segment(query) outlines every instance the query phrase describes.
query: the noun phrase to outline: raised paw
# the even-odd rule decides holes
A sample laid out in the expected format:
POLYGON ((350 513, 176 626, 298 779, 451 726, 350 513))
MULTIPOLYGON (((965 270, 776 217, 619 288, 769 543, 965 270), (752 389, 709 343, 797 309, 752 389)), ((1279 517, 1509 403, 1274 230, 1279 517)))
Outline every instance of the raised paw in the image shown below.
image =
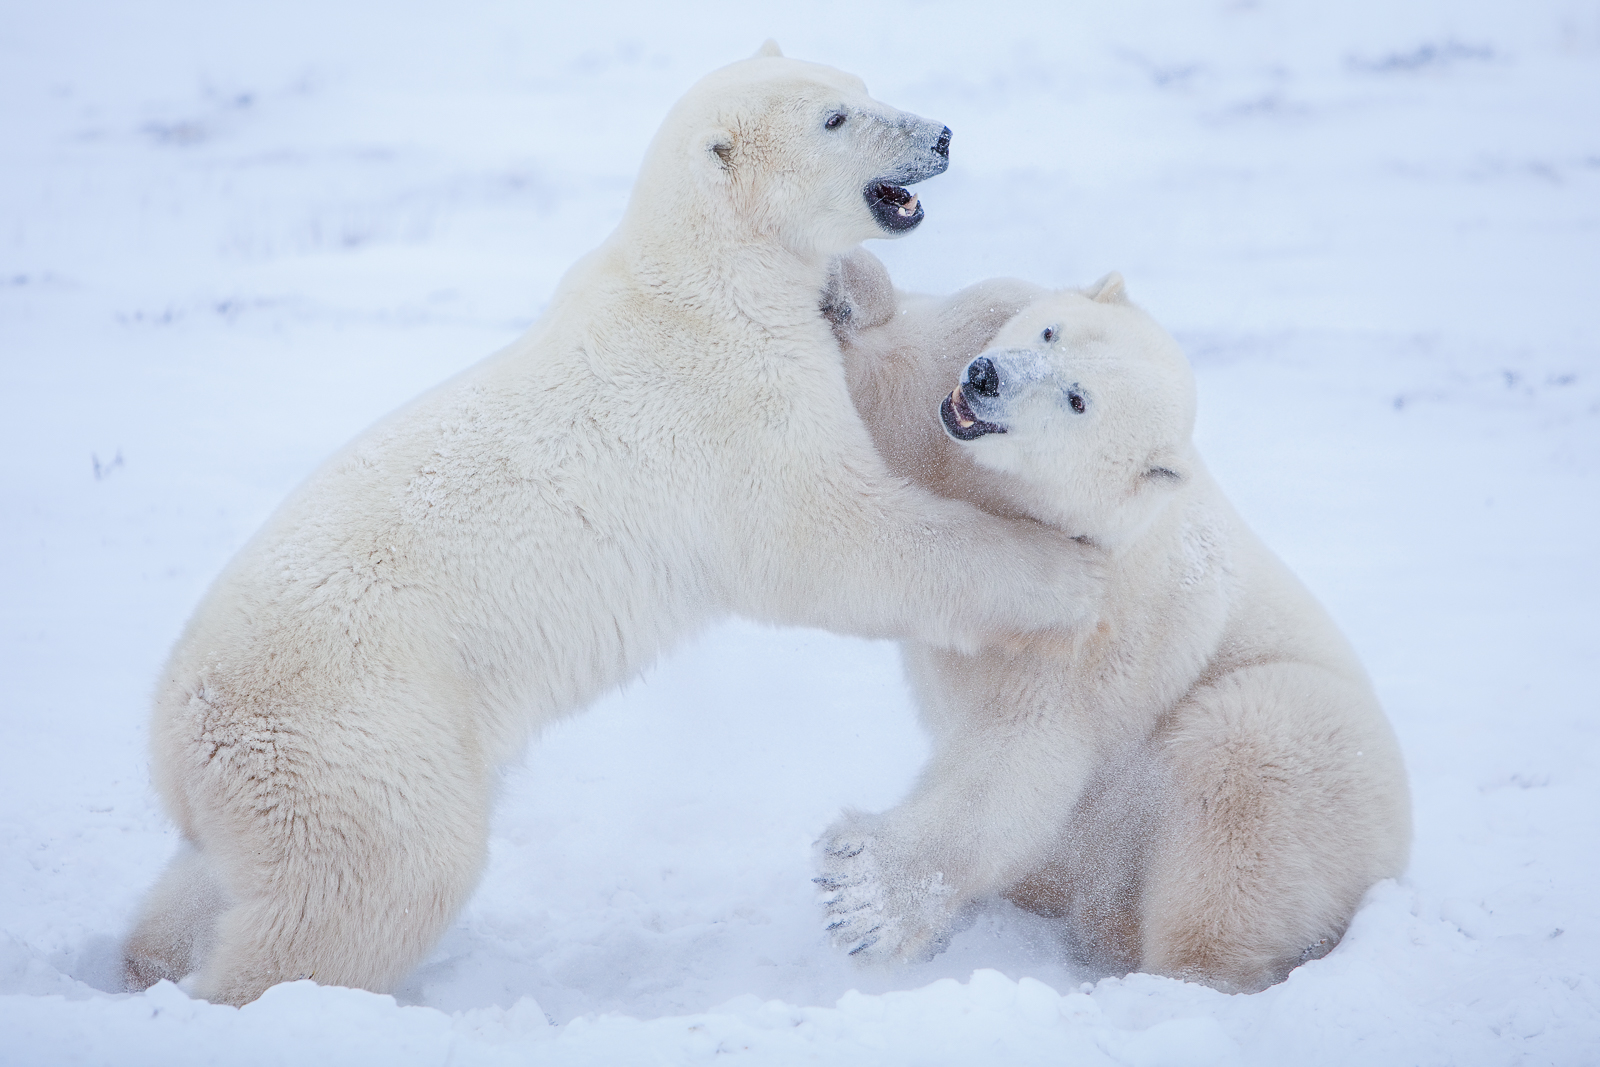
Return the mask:
POLYGON ((940 874, 916 875, 887 859, 890 850, 884 848, 870 818, 849 815, 831 828, 816 844, 818 874, 814 879, 825 914, 826 929, 833 944, 861 961, 884 962, 928 958, 943 949, 950 925, 949 891, 940 874))
POLYGON ((886 269, 878 259, 864 249, 859 247, 835 260, 819 308, 842 342, 857 333, 883 324, 893 317, 896 303, 893 286, 886 269))

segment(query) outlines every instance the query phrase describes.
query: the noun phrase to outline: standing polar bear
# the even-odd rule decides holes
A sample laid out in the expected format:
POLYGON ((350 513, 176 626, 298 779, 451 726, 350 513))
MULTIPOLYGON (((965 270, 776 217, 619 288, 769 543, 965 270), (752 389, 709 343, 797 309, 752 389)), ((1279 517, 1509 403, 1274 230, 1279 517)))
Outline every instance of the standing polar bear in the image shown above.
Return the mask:
POLYGON ((887 472, 849 400, 836 342, 818 307, 832 258, 866 238, 907 233, 923 216, 907 186, 946 169, 949 130, 874 101, 854 76, 780 57, 774 47, 704 78, 672 109, 650 148, 620 227, 563 279, 543 318, 519 341, 369 429, 298 488, 218 578, 189 623, 160 679, 152 723, 153 778, 187 843, 155 886, 124 954, 130 985, 192 976, 199 997, 241 1005, 279 981, 304 978, 383 991, 427 953, 474 885, 483 864, 495 765, 518 752, 531 731, 633 676, 666 648, 723 614, 969 647, 1091 611, 1099 586, 1093 555, 1036 521, 999 519, 909 485, 887 472))
POLYGON ((1076 955, 1109 974, 1140 970, 1201 981, 1227 991, 1258 991, 1335 944, 1369 885, 1404 869, 1410 838, 1409 796, 1398 746, 1355 655, 1318 604, 1236 516, 1191 445, 1196 393, 1187 361, 1168 335, 1128 302, 1115 274, 1088 292, 1048 293, 1025 283, 997 279, 942 300, 896 296, 877 260, 861 252, 845 260, 829 305, 840 331, 853 396, 890 467, 943 494, 974 501, 997 515, 1031 516, 1106 548, 1111 576, 1096 627, 1054 644, 1002 642, 972 654, 909 642, 903 654, 935 751, 908 800, 882 815, 847 813, 818 843, 823 897, 835 943, 869 959, 909 959, 937 951, 970 904, 996 893, 1058 920, 1076 955))

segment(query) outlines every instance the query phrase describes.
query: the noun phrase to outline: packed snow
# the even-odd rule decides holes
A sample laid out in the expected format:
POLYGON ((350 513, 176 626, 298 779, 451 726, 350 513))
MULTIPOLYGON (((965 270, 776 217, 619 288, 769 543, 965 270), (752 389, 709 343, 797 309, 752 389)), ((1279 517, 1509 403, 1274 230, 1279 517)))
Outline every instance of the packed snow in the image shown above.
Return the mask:
POLYGON ((1600 8, 1588 0, 970 4, 937 0, 673 5, 154 0, 141 4, 4 1, 0 8, 0 649, 7 681, 0 702, 0 1062, 23 1064, 280 1064, 690 1063, 725 1054, 764 1064, 1580 1064, 1600 1060, 1600 724, 1600 565, 1600 8), (826 945, 811 877, 811 843, 843 805, 878 810, 898 800, 927 752, 892 644, 727 621, 542 739, 506 771, 483 884, 432 956, 393 996, 293 982, 238 1010, 193 1000, 173 984, 122 993, 117 943, 177 840, 148 783, 146 704, 163 657, 208 582, 291 488, 338 445, 411 396, 504 345, 535 319, 561 273, 617 223, 646 143, 671 101, 706 71, 749 54, 770 35, 790 54, 860 73, 878 98, 953 127, 951 171, 919 188, 929 220, 905 240, 873 244, 903 288, 942 292, 999 273, 1065 286, 1121 269, 1133 296, 1184 342, 1200 380, 1200 450, 1242 513, 1323 600, 1362 653, 1401 740, 1411 773, 1417 837, 1406 877, 1375 887, 1337 950, 1260 995, 1230 996, 1162 977, 1087 975, 1060 955, 1044 922, 998 903, 931 963, 860 970, 826 945))

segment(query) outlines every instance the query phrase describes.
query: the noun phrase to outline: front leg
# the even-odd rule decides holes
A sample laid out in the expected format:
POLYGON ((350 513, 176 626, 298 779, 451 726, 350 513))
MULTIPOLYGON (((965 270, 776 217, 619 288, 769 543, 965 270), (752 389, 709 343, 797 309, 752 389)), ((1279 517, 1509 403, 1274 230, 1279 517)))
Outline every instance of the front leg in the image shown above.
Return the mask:
POLYGON ((731 606, 742 613, 776 623, 814 626, 869 637, 912 638, 945 647, 971 650, 1039 631, 1073 630, 1091 622, 1099 611, 1108 564, 1104 551, 1035 520, 990 515, 967 503, 939 497, 875 471, 841 493, 840 483, 854 457, 832 461, 832 486, 819 476, 803 491, 751 515, 748 530, 726 555, 739 578, 731 606))
MULTIPOLYGON (((1073 629, 1092 619, 1099 610, 1107 561, 1104 552, 1059 529, 1009 510, 990 513, 969 502, 944 497, 890 468, 848 394, 840 365, 819 349, 797 348, 794 363, 770 365, 770 379, 759 392, 731 391, 714 410, 696 393, 697 417, 717 426, 742 428, 705 466, 725 470, 727 480, 713 498, 692 500, 726 535, 716 549, 726 607, 767 621, 816 626, 863 636, 909 638, 966 650, 1040 630, 1073 629)), ((938 397, 922 403, 922 421, 938 430, 938 397)))
MULTIPOLYGON (((879 815, 846 811, 816 843, 817 883, 831 941, 858 959, 887 962, 922 960, 941 951, 978 902, 1004 892, 1044 862, 1087 781, 1096 743, 1091 731, 1062 708, 1048 717, 1027 706, 1025 695, 1001 708, 963 702, 963 693, 946 688, 941 693, 936 753, 908 800, 879 815)), ((975 658, 908 648, 914 674, 918 655, 973 667, 978 675, 987 674, 975 658)))
POLYGON ((923 960, 942 951, 955 925, 960 902, 940 871, 913 868, 896 847, 888 813, 876 815, 849 810, 829 828, 815 846, 818 875, 814 879, 826 917, 826 929, 834 946, 864 960, 923 960))

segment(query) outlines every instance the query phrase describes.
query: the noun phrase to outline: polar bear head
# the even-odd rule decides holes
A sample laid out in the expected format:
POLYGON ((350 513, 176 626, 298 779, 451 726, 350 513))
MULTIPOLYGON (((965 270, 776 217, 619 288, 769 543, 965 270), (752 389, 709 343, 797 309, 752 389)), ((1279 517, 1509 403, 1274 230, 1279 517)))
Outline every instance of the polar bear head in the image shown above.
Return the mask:
POLYGON ((1137 536, 1198 470, 1192 439, 1196 392, 1191 369, 1177 344, 1151 318, 1128 302, 1120 275, 1112 274, 1087 290, 1047 294, 1016 315, 997 334, 990 348, 966 364, 956 388, 941 403, 940 417, 947 435, 969 454, 979 478, 996 471, 995 486, 1018 510, 1103 543, 1116 544, 1137 536))
POLYGON ((873 100, 860 79, 829 67, 785 58, 770 41, 755 57, 730 65, 703 78, 672 108, 648 151, 629 208, 629 222, 645 229, 666 219, 685 241, 703 250, 706 243, 777 244, 810 260, 834 256, 870 237, 896 237, 917 227, 925 216, 918 197, 906 187, 946 170, 950 129, 873 100))

